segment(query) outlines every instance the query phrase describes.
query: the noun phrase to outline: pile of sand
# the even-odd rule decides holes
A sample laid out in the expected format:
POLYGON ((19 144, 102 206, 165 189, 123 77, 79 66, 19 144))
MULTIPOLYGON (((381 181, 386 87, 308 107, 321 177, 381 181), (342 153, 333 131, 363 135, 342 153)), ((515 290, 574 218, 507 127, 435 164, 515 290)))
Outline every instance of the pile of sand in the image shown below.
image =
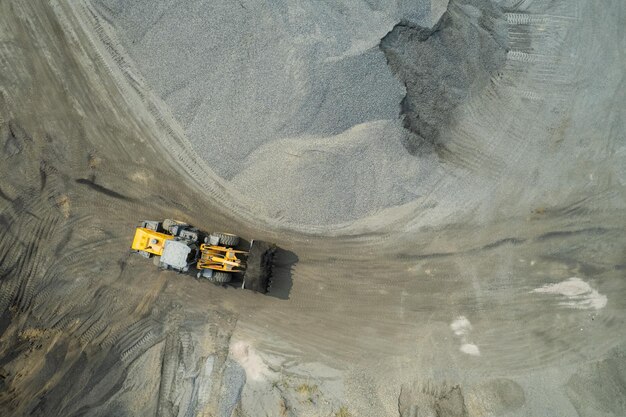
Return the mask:
MULTIPOLYGON (((417 40, 398 37, 381 50, 381 40, 399 27, 431 27, 438 21, 448 1, 419 0, 414 2, 348 0, 323 2, 298 0, 196 2, 166 0, 129 2, 94 0, 100 13, 115 26, 124 47, 152 89, 164 100, 185 131, 191 145, 213 170, 265 214, 293 224, 329 225, 354 220, 413 200, 430 192, 440 175, 435 154, 416 155, 415 149, 407 149, 412 134, 401 117, 401 103, 422 101, 436 115, 450 90, 445 88, 423 89, 459 73, 455 64, 474 54, 479 60, 484 38, 470 35, 466 42, 449 43, 443 52, 420 55, 420 51, 431 51, 433 46, 427 42, 424 48, 411 47, 417 40), (415 72, 429 68, 420 59, 444 62, 422 78, 415 72), (406 48, 403 58, 388 61, 391 48, 396 55, 406 48), (406 74, 419 79, 408 84, 406 74)), ((454 14, 454 39, 462 38, 465 31, 475 31, 472 20, 480 19, 481 11, 473 7, 472 12, 454 14)), ((448 113, 466 96, 473 79, 472 68, 464 68, 463 90, 446 108, 448 113)), ((434 121, 448 123, 448 116, 434 121)))
MULTIPOLYGON (((291 226, 330 225, 347 222, 409 202, 416 203, 393 212, 410 213, 426 225, 458 211, 480 213, 483 220, 494 214, 525 215, 536 206, 574 200, 572 185, 589 177, 579 166, 597 157, 591 143, 562 150, 547 143, 568 144, 563 138, 574 132, 581 137, 595 135, 594 116, 584 111, 593 101, 598 107, 608 87, 600 82, 583 101, 572 100, 571 85, 596 81, 573 70, 574 61, 587 62, 577 54, 570 20, 552 22, 547 26, 536 26, 544 17, 511 12, 488 0, 419 1, 351 0, 335 1, 279 0, 226 2, 92 0, 95 10, 112 25, 121 45, 146 83, 167 106, 183 130, 190 145, 215 173, 222 177, 233 195, 242 194, 247 198, 223 202, 228 205, 248 204, 260 219, 280 221, 291 226), (529 177, 534 183, 524 193, 503 200, 498 192, 527 185, 529 177), (554 50, 568 47, 573 51, 552 56, 554 50), (569 117, 567 103, 578 116, 569 117)), ((557 11, 556 5, 544 5, 534 12, 551 16, 576 10, 557 11)))

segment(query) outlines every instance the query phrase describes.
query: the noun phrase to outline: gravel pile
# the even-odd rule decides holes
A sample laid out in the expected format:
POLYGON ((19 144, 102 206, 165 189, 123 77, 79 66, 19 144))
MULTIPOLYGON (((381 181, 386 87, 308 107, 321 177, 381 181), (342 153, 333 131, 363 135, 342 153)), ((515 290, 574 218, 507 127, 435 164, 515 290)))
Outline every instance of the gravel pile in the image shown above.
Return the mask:
MULTIPOLYGON (((281 0, 265 1, 134 1, 94 0, 102 14, 117 28, 124 46, 152 88, 168 105, 185 130, 192 145, 216 172, 272 217, 299 224, 331 224, 349 221, 413 200, 428 192, 437 178, 437 161, 432 155, 420 156, 406 150, 413 140, 400 117, 408 92, 413 103, 422 101, 414 84, 405 78, 416 69, 427 70, 431 60, 445 61, 445 65, 432 63, 433 70, 424 81, 437 84, 440 70, 449 79, 446 70, 469 54, 481 52, 477 44, 459 43, 459 47, 470 50, 461 54, 449 42, 442 53, 428 53, 419 65, 408 61, 422 59, 409 44, 414 41, 393 33, 398 23, 409 27, 433 26, 444 11, 446 1, 336 1, 281 0), (388 62, 390 48, 397 52, 406 47, 408 52, 401 61, 388 62), (382 38, 387 38, 387 49, 379 47, 382 38), (399 66, 410 69, 401 74, 399 66)), ((462 23, 463 16, 476 21, 481 12, 473 9, 470 14, 455 13, 453 37, 460 38, 463 30, 474 27, 474 22, 462 23)), ((436 109, 440 104, 438 98, 449 90, 433 88, 423 102, 436 109)), ((468 42, 480 43, 482 38, 473 36, 468 42)))

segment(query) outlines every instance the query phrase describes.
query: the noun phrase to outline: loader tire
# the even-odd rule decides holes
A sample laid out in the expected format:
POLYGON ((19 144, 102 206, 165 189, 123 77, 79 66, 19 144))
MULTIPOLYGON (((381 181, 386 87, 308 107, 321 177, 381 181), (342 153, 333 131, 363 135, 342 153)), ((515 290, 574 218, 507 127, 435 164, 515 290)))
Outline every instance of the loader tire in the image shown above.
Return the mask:
POLYGON ((162 223, 162 229, 168 233, 171 233, 169 229, 173 226, 180 225, 184 224, 171 219, 164 219, 162 223))
POLYGON ((231 247, 235 247, 239 242, 239 237, 235 235, 226 233, 220 233, 218 232, 213 234, 219 238, 219 244, 223 246, 231 247))
POLYGON ((162 227, 165 231, 169 232, 169 228, 174 224, 173 220, 169 219, 164 219, 162 223, 162 227))
POLYGON ((157 221, 143 220, 140 226, 151 230, 158 231, 156 232, 160 231, 161 227, 161 223, 157 221))
POLYGON ((215 271, 212 278, 211 279, 212 282, 217 283, 226 283, 230 282, 232 278, 232 274, 220 271, 215 271))

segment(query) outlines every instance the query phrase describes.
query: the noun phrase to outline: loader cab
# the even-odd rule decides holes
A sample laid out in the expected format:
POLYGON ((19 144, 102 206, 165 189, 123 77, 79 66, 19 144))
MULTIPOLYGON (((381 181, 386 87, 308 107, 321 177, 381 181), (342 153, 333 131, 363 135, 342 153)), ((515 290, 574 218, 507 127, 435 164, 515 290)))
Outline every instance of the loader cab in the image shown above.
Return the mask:
POLYGON ((172 239, 165 242, 164 248, 160 260, 159 267, 166 269, 172 269, 181 272, 187 272, 192 265, 196 263, 198 256, 198 247, 191 241, 180 239, 172 239))

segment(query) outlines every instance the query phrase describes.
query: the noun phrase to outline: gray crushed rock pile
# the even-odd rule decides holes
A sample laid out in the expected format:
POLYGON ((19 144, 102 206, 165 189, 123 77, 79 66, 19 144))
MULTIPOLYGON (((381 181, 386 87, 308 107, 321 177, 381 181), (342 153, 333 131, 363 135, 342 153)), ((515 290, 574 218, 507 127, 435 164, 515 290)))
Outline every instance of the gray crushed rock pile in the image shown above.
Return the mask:
POLYGON ((433 187, 436 176, 431 175, 437 168, 437 159, 432 155, 417 159, 406 152, 399 138, 406 134, 398 121, 380 121, 359 125, 347 131, 331 137, 300 139, 286 139, 274 141, 262 147, 250 158, 248 166, 233 179, 233 184, 247 195, 258 193, 265 196, 264 203, 273 210, 270 214, 277 218, 292 219, 294 208, 300 217, 314 223, 345 221, 371 213, 372 207, 383 207, 399 205, 417 199, 423 191, 433 187))
MULTIPOLYGON (((457 46, 467 51, 460 53, 450 42, 441 54, 432 52, 422 61, 415 57, 415 50, 407 46, 408 56, 419 61, 388 62, 390 48, 401 51, 405 42, 400 36, 385 50, 379 44, 400 23, 414 27, 433 27, 445 9, 447 1, 366 1, 352 0, 319 2, 302 0, 214 2, 160 0, 127 2, 108 0, 93 0, 102 14, 114 25, 125 48, 153 90, 163 99, 182 126, 193 147, 212 169, 251 201, 260 213, 292 223, 318 225, 348 222, 413 200, 428 192, 436 181, 437 161, 433 155, 411 153, 412 133, 402 127, 401 104, 411 100, 425 103, 437 112, 442 103, 450 101, 449 93, 436 88, 427 91, 428 97, 413 97, 418 93, 399 71, 411 75, 433 59, 432 70, 425 82, 439 84, 439 77, 447 78, 458 76, 451 67, 471 54, 474 62, 482 58, 482 37, 473 36, 457 46)), ((482 21, 479 9, 466 9, 465 17, 455 11, 451 36, 456 39, 472 28, 476 19, 482 21)), ((470 64, 463 71, 481 71, 470 64)))
POLYGON ((437 146, 443 145, 440 135, 442 128, 448 125, 454 110, 473 92, 480 91, 488 82, 491 76, 505 64, 507 49, 507 26, 502 10, 488 0, 452 0, 447 10, 433 28, 423 28, 407 22, 400 22, 381 42, 381 48, 385 53, 390 67, 407 88, 407 94, 401 104, 405 127, 414 134, 408 150, 413 150, 427 144, 437 146))

